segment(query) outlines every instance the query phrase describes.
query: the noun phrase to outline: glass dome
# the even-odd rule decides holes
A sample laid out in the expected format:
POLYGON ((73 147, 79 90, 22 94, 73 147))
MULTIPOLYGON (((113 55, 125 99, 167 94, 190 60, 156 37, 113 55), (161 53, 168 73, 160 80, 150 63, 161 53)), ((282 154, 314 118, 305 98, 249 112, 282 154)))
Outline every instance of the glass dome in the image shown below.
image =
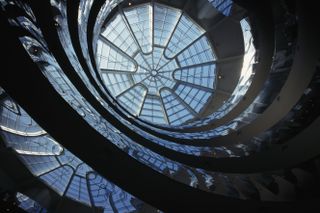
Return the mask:
POLYGON ((216 57, 205 31, 200 26, 181 10, 157 3, 149 3, 120 9, 107 23, 104 27, 99 38, 96 55, 101 78, 112 96, 126 109, 134 116, 155 124, 180 125, 192 119, 201 117, 200 112, 205 109, 206 104, 213 95, 215 82, 216 57))

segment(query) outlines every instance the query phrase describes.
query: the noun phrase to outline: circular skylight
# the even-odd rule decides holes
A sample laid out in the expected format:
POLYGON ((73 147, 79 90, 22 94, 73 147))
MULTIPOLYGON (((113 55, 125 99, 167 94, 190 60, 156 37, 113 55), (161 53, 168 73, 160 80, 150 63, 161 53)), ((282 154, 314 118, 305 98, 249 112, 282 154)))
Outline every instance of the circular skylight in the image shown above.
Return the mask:
POLYGON ((96 55, 101 77, 107 88, 117 101, 134 116, 155 124, 180 125, 191 119, 198 118, 213 94, 215 79, 215 55, 204 30, 192 20, 189 16, 179 9, 156 3, 149 3, 120 9, 107 23, 99 38, 96 55))

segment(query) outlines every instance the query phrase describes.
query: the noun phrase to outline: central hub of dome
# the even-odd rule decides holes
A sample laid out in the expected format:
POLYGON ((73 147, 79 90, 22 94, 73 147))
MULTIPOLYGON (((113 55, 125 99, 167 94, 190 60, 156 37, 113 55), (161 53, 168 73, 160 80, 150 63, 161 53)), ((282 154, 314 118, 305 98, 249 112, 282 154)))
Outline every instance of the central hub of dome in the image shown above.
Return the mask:
POLYGON ((151 72, 151 76, 156 77, 158 73, 156 70, 152 70, 151 72))
POLYGON ((105 23, 97 44, 96 56, 101 77, 110 94, 116 99, 121 106, 132 114, 146 121, 159 124, 180 125, 197 116, 213 94, 215 74, 215 55, 203 29, 185 13, 181 10, 157 3, 146 3, 124 8, 118 8, 118 12, 105 23))

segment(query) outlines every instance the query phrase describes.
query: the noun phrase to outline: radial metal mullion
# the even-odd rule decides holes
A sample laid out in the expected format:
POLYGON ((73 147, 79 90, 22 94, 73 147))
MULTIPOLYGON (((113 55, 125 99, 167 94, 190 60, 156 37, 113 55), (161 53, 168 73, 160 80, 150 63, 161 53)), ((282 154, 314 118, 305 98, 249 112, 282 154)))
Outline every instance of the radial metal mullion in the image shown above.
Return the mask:
MULTIPOLYGON (((151 77, 149 76, 146 77, 142 80, 138 83, 140 83, 146 80, 147 79, 151 77)), ((151 81, 150 79, 149 81, 151 81)), ((150 83, 149 82, 149 84, 150 84, 150 83)), ((148 86, 149 86, 149 85, 148 84, 148 86)))
POLYGON ((133 53, 132 57, 133 59, 139 54, 139 50, 138 49, 133 53))
MULTIPOLYGON (((141 77, 143 79, 139 80, 139 81, 135 82, 135 80, 133 79, 134 82, 136 83, 134 83, 134 87, 135 85, 139 84, 147 79, 150 76, 148 76, 144 78, 141 77)), ((133 78, 133 77, 132 77, 133 78)))
POLYGON ((130 75, 129 74, 128 79, 132 85, 136 85, 135 80, 134 80, 132 75, 130 75))
POLYGON ((128 28, 131 35, 136 43, 140 50, 140 52, 144 53, 143 52, 139 42, 138 41, 134 33, 124 12, 122 7, 120 5, 119 7, 119 12, 122 17, 124 20, 126 27, 128 28))
MULTIPOLYGON (((66 194, 68 190, 68 189, 70 186, 74 177, 75 175, 76 177, 76 169, 75 169, 69 165, 68 164, 64 165, 66 166, 66 165, 71 167, 73 171, 73 174, 72 174, 66 187, 64 192, 63 193, 62 197, 65 196, 66 196, 66 194)), ((80 183, 79 186, 80 188, 80 183)))
POLYGON ((200 40, 200 39, 206 35, 206 33, 201 34, 198 38, 197 38, 181 50, 176 54, 174 55, 176 56, 172 57, 172 59, 176 58, 183 52, 190 47, 195 43, 200 40))
POLYGON ((138 117, 142 116, 141 115, 142 110, 144 106, 146 99, 148 95, 148 89, 146 89, 146 94, 145 92, 144 98, 140 107, 140 109, 138 113, 138 117))
MULTIPOLYGON (((168 81, 175 82, 173 80, 168 78, 164 76, 161 77, 164 78, 168 80, 168 81)), ((166 85, 160 77, 160 79, 161 83, 165 86, 164 87, 168 88, 168 86, 166 86, 166 85)))
MULTIPOLYGON (((68 183, 67 183, 66 187, 62 192, 62 196, 65 196, 65 192, 66 193, 68 188, 70 185, 72 179, 75 175, 75 170, 70 165, 66 164, 61 164, 60 160, 56 158, 58 157, 54 156, 58 162, 59 164, 59 166, 53 169, 43 173, 44 174, 37 175, 37 177, 41 178, 41 177, 50 173, 54 171, 59 169, 63 169, 64 166, 69 167, 71 168, 73 172, 70 178, 68 183)), ((45 179, 44 181, 46 181, 45 179)))
MULTIPOLYGON (((181 65, 177 57, 174 58, 174 59, 177 64, 179 68, 177 69, 181 69, 181 65)), ((173 71, 172 74, 173 76, 173 73, 176 71, 173 71)))
MULTIPOLYGON (((161 73, 158 75, 163 76, 161 77, 171 81, 175 79, 171 79, 165 76, 161 73)), ((161 79, 160 78, 160 80, 161 80, 161 79)))
POLYGON ((165 47, 157 44, 154 44, 153 46, 158 48, 162 48, 163 49, 165 47))
POLYGON ((159 76, 154 76, 156 77, 153 77, 157 90, 158 91, 160 90, 158 89, 161 85, 161 82, 159 82, 159 76))
MULTIPOLYGON (((169 63, 173 60, 171 59, 169 59, 166 63, 156 70, 159 71, 169 63)), ((163 51, 163 55, 164 57, 164 53, 163 51)))
POLYGON ((209 65, 214 65, 219 62, 215 60, 213 61, 207 62, 196 64, 185 66, 174 70, 173 73, 178 72, 176 71, 181 71, 182 73, 182 71, 187 69, 199 67, 203 67, 209 65))
MULTIPOLYGON (((149 70, 152 70, 152 68, 151 68, 149 63, 148 62, 145 58, 143 54, 141 54, 141 56, 149 68, 149 70)), ((148 69, 147 68, 147 70, 148 70, 148 69)))
POLYGON ((197 112, 192 109, 182 98, 181 100, 181 97, 175 93, 172 89, 168 88, 169 91, 170 89, 171 94, 177 98, 175 99, 178 99, 181 104, 195 117, 199 117, 197 115, 197 112))
POLYGON ((115 205, 115 201, 113 200, 113 196, 111 192, 108 196, 108 200, 113 212, 119 212, 117 207, 115 205))
POLYGON ((175 32, 177 27, 180 22, 180 21, 186 10, 186 7, 190 4, 191 0, 188 0, 185 4, 182 10, 181 9, 181 13, 179 19, 178 19, 176 24, 172 32, 172 34, 171 34, 169 39, 168 40, 167 44, 166 44, 164 49, 167 49, 168 45, 169 44, 172 37, 175 32))
POLYGON ((157 68, 161 60, 162 59, 163 59, 164 50, 165 49, 161 48, 162 49, 162 53, 157 64, 154 69, 157 70, 159 70, 157 68))
MULTIPOLYGON (((168 46, 168 45, 170 42, 177 28, 178 24, 179 24, 184 12, 181 12, 180 16, 177 21, 175 27, 174 27, 170 36, 168 40, 166 45, 164 46, 164 50, 166 50, 168 46)), ((164 56, 164 53, 163 54, 164 56)))
MULTIPOLYGON (((145 70, 148 71, 150 69, 143 66, 140 64, 139 66, 145 70)), ((147 61, 146 64, 148 65, 147 61)), ((144 58, 143 60, 145 60, 144 58)))
POLYGON ((165 107, 162 96, 161 95, 159 91, 159 98, 161 105, 162 113, 163 111, 164 118, 168 125, 170 125, 169 117, 165 108, 165 107))
POLYGON ((94 204, 94 200, 93 198, 91 189, 89 181, 89 177, 90 173, 95 174, 93 175, 97 175, 92 172, 93 171, 90 171, 86 173, 85 176, 85 180, 88 191, 89 198, 90 202, 90 205, 93 206, 94 204))
POLYGON ((136 61, 133 59, 135 58, 133 58, 125 52, 115 45, 105 37, 104 36, 100 34, 99 39, 100 37, 100 40, 106 44, 111 46, 114 50, 115 49, 120 52, 120 55, 121 53, 124 57, 128 57, 130 60, 135 66, 135 70, 137 70, 138 65, 136 61))
POLYGON ((134 72, 126 71, 119 70, 107 69, 102 68, 101 67, 100 72, 107 74, 109 73, 116 74, 125 74, 130 75, 134 74, 134 72))
POLYGON ((188 86, 201 90, 211 93, 213 93, 213 89, 199 85, 188 82, 183 81, 179 80, 176 80, 178 83, 188 86))
POLYGON ((131 86, 123 91, 114 97, 116 97, 116 99, 117 99, 125 93, 134 88, 137 84, 136 84, 132 86, 131 86))
MULTIPOLYGON (((62 164, 56 155, 45 155, 45 157, 52 157, 57 161, 59 166, 58 166, 54 168, 39 175, 34 175, 36 176, 40 178, 40 177, 50 173, 51 172, 58 169, 63 167, 65 164, 62 164)), ((24 156, 29 156, 31 155, 23 154, 18 154, 23 156, 26 155, 24 156)), ((62 155, 62 154, 65 150, 64 148, 62 152, 60 155, 62 155)))

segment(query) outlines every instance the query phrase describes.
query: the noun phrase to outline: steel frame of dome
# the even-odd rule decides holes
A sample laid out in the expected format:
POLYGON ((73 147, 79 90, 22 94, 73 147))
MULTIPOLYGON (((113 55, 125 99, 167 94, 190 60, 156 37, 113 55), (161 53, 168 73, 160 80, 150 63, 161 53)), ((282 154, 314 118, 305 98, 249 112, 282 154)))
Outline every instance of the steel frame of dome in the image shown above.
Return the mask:
POLYGON ((127 109, 135 116, 153 123, 178 125, 197 116, 212 95, 214 90, 216 58, 204 30, 180 10, 156 3, 145 3, 124 9, 120 8, 118 13, 113 16, 103 28, 97 50, 98 66, 101 71, 101 76, 112 95, 127 109))
MULTIPOLYGON (((58 140, 65 146, 86 162, 91 165, 100 173, 144 200, 165 210, 174 211, 184 209, 188 211, 214 208, 223 210, 230 209, 236 210, 243 209, 257 210, 262 207, 287 207, 287 203, 281 203, 240 200, 205 192, 195 186, 190 187, 172 180, 170 174, 161 174, 129 156, 125 149, 121 150, 110 139, 98 134, 83 120, 85 115, 81 114, 81 110, 75 112, 48 83, 46 79, 39 73, 39 69, 24 51, 16 37, 27 34, 22 30, 12 30, 6 20, 1 16, 1 26, 9 31, 4 33, 8 41, 3 47, 8 53, 8 61, 4 61, 5 66, 11 67, 10 71, 4 71, 4 79, 0 79, 3 86, 36 120, 58 140), (28 68, 31 73, 21 73, 21 79, 17 79, 16 75, 21 69, 21 65, 12 63, 12 58, 17 54, 21 59, 24 68, 28 68), (61 124, 62 116, 68 128, 62 130, 60 125, 52 125, 56 123, 61 124), (28 97, 28 93, 34 95, 35 100, 43 100, 43 104, 39 101, 32 103, 28 97), (58 114, 53 116, 49 108, 54 105, 58 114), (90 140, 90 146, 84 143, 77 144, 76 138, 80 141, 90 140), (24 88, 28 88, 26 92, 11 83, 16 82, 24 88), (33 79, 36 85, 30 85, 26 82, 33 79), (8 50, 12 48, 16 50, 14 54, 8 50), (116 166, 109 162, 117 162, 116 166), (110 165, 107 169, 106 165, 110 165), (195 197, 199 199, 191 199, 195 197)), ((229 155, 227 159, 207 158, 203 156, 188 159, 183 155, 164 149, 161 150, 158 146, 143 144, 147 147, 170 158, 199 168, 202 163, 207 169, 218 172, 241 173, 236 175, 247 181, 245 173, 272 171, 300 163, 319 154, 319 144, 316 139, 318 134, 319 119, 315 119, 307 129, 301 132, 282 146, 272 147, 254 155, 233 158, 229 155), (307 140, 304 144, 307 153, 301 153, 301 141, 309 136, 314 136, 307 140)), ((270 109, 276 110, 280 118, 286 115, 289 110, 299 99, 302 94, 306 93, 305 88, 308 88, 310 80, 317 77, 313 70, 318 64, 317 36, 312 31, 308 24, 312 18, 309 14, 310 6, 300 3, 301 10, 298 10, 299 20, 299 50, 295 57, 295 62, 288 78, 288 84, 280 93, 282 98, 276 98, 270 109), (285 88, 291 88, 298 79, 300 83, 291 91, 285 88), (300 69, 306 69, 304 75, 299 74, 300 69)), ((42 9, 37 3, 30 3, 35 12, 45 36, 53 39, 48 41, 50 49, 56 56, 60 55, 59 62, 65 72, 72 69, 64 59, 63 47, 56 41, 57 37, 53 26, 57 27, 42 9), (47 28, 46 23, 53 23, 47 28)), ((238 131, 229 138, 242 138, 251 137, 250 130, 257 134, 262 121, 275 122, 268 116, 268 112, 261 115, 260 123, 256 128, 252 125, 247 127, 248 131, 238 131)), ((31 58, 35 59, 40 49, 31 49, 26 50, 31 54, 31 58)), ((68 7, 68 12, 78 12, 78 3, 73 7, 68 7)), ((16 134, 20 134, 19 130, 7 128, 3 130, 16 134)), ((100 8, 103 4, 94 2, 92 10, 100 8)), ((39 5, 50 10, 50 4, 43 2, 39 5)), ((253 8, 259 10, 261 6, 253 4, 253 8)), ((99 102, 95 102, 94 106, 99 109, 99 102)), ((116 134, 126 134, 122 129, 116 134)), ((81 83, 77 82, 77 89, 81 88, 81 83)), ((31 137, 25 131, 23 137, 31 137)), ((89 103, 94 103, 94 99, 89 99, 89 103)), ((80 90, 85 94, 87 89, 80 90)), ((230 174, 223 173, 225 178, 230 174)), ((195 173, 200 170, 191 170, 195 173)), ((78 81, 73 75, 73 80, 78 81)), ((83 97, 89 97, 88 93, 83 97)), ((261 4, 267 6, 270 4, 261 4)))

